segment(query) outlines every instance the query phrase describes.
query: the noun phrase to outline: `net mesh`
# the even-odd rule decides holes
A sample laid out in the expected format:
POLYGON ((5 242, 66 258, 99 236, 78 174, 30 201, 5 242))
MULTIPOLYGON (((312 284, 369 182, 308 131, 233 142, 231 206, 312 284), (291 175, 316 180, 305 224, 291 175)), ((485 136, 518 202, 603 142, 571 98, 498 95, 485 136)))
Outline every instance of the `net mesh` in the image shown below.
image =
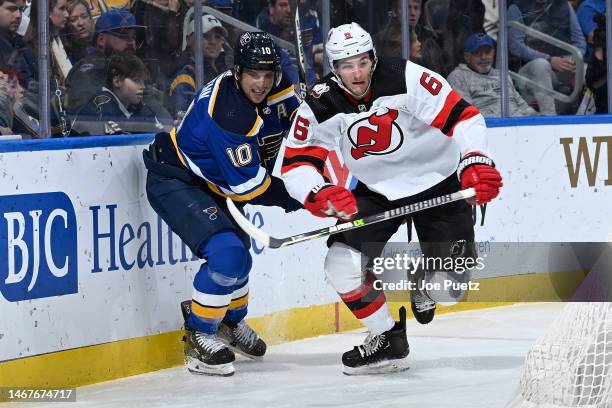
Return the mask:
POLYGON ((584 303, 569 303, 546 334, 536 342, 527 355, 520 386, 522 399, 530 403, 521 406, 612 408, 612 303, 584 303))

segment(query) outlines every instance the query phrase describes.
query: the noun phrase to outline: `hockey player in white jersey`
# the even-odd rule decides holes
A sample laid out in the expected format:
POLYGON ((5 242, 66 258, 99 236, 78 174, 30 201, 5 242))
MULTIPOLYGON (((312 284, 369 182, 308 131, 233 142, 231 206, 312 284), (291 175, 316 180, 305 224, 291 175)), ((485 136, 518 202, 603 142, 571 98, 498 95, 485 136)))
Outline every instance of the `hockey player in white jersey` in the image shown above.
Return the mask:
MULTIPOLYGON (((362 217, 471 187, 476 190, 475 203, 486 204, 498 195, 502 180, 488 152, 484 119, 478 110, 464 101, 440 75, 416 64, 399 59, 378 59, 370 35, 355 22, 330 29, 326 46, 326 52, 332 72, 317 83, 297 112, 286 145, 281 173, 288 192, 315 216, 347 220, 356 215, 362 217), (331 184, 322 174, 328 151, 338 149, 349 169, 359 182, 353 191, 331 184)), ((362 271, 361 255, 371 260, 381 254, 361 244, 365 242, 386 243, 404 220, 400 218, 333 235, 328 240, 329 249, 325 262, 325 274, 348 308, 371 331, 364 343, 341 356, 345 374, 394 371, 404 368, 409 349, 405 331, 405 311, 400 309, 400 322, 394 322, 387 305, 384 292, 374 289, 372 272, 362 271)), ((474 256, 474 233, 471 207, 464 200, 420 212, 411 216, 425 257, 474 256)), ((412 309, 419 323, 428 324, 434 317, 435 302, 420 291, 411 294, 412 309)))

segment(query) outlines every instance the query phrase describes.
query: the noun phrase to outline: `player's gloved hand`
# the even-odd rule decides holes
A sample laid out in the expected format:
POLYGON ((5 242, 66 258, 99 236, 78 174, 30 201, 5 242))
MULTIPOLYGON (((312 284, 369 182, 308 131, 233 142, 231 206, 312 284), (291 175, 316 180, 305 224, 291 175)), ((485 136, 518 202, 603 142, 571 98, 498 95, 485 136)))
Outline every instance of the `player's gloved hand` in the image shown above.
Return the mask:
POLYGON ((345 188, 327 183, 314 187, 307 197, 303 207, 314 215, 320 217, 334 217, 345 220, 349 220, 357 211, 357 207, 356 200, 353 194, 345 188))
MULTIPOLYGON (((461 188, 464 189, 471 187, 475 188, 476 194, 475 198, 476 203, 480 205, 488 203, 499 195, 499 190, 503 185, 501 176, 492 160, 486 156, 477 152, 471 152, 464 156, 460 162, 457 172, 461 182, 461 188)), ((472 198, 467 201, 474 205, 474 199, 472 198)))

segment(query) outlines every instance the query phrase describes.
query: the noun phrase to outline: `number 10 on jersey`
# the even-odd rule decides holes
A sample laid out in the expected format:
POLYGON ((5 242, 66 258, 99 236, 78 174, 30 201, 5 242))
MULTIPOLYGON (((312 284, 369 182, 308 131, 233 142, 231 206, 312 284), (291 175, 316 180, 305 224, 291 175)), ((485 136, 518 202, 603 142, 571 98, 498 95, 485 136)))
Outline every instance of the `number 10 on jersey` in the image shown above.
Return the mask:
POLYGON ((235 167, 245 166, 251 163, 252 159, 252 150, 249 144, 245 142, 245 144, 240 145, 234 149, 230 148, 226 148, 226 152, 230 160, 235 167))

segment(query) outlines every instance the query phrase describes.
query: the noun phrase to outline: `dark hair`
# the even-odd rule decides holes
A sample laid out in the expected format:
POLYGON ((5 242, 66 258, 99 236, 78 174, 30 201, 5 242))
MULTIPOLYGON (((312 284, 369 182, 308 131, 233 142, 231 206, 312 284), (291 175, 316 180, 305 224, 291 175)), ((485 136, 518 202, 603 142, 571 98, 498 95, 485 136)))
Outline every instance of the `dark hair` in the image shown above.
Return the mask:
POLYGON ((110 58, 107 64, 105 83, 108 89, 113 89, 113 80, 116 76, 122 79, 128 78, 133 79, 141 79, 145 80, 148 79, 148 72, 143 62, 136 56, 132 54, 122 52, 120 53, 114 53, 110 58))
POLYGON ((601 48, 606 49, 606 29, 605 14, 600 13, 596 13, 593 17, 593 22, 597 23, 597 26, 593 33, 593 48, 601 48))

